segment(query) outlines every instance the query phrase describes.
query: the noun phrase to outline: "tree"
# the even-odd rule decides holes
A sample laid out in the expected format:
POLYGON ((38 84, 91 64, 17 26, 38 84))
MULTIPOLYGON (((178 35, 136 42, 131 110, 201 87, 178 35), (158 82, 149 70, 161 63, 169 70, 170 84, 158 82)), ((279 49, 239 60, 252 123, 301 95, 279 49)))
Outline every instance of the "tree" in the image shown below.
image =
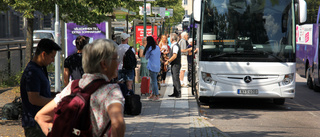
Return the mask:
POLYGON ((32 54, 33 40, 33 23, 34 13, 35 11, 39 11, 45 14, 52 13, 50 12, 54 11, 54 2, 49 0, 4 0, 5 4, 10 6, 15 10, 22 13, 23 15, 27 20, 27 33, 26 44, 26 48, 25 52, 26 52, 25 62, 29 62, 31 58, 32 54))
POLYGON ((34 11, 38 11, 45 15, 49 13, 54 13, 55 9, 55 4, 57 4, 59 8, 60 19, 66 22, 71 21, 81 25, 86 24, 99 23, 107 18, 107 14, 112 12, 114 7, 118 7, 121 1, 122 0, 111 0, 113 1, 106 0, 100 1, 102 0, 0 0, 1 7, 7 7, 2 5, 8 5, 17 11, 22 13, 27 20, 26 54, 26 62, 30 61, 32 55, 33 39, 33 25, 34 11))
MULTIPOLYGON (((180 23, 181 22, 184 15, 184 10, 182 6, 182 1, 180 0, 157 0, 153 2, 150 2, 152 7, 164 7, 168 9, 174 9, 173 12, 173 17, 166 19, 166 23, 168 26, 172 26, 180 23)), ((131 11, 138 13, 139 11, 139 6, 143 6, 143 2, 140 2, 132 0, 127 0, 123 2, 121 2, 121 6, 131 11)), ((143 20, 143 16, 141 15, 134 15, 136 16, 131 16, 129 17, 129 21, 133 20, 134 19, 138 19, 143 20)), ((154 16, 156 15, 152 15, 150 16, 154 16)))

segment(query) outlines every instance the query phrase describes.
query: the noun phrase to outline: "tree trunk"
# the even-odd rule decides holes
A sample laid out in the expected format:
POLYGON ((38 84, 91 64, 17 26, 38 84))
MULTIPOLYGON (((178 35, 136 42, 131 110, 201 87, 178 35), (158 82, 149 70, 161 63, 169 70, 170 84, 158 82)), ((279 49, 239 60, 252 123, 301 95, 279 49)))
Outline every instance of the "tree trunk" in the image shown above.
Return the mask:
POLYGON ((31 60, 33 51, 33 25, 34 19, 32 18, 27 18, 27 32, 26 43, 25 58, 26 56, 25 61, 25 66, 27 66, 28 62, 31 60))

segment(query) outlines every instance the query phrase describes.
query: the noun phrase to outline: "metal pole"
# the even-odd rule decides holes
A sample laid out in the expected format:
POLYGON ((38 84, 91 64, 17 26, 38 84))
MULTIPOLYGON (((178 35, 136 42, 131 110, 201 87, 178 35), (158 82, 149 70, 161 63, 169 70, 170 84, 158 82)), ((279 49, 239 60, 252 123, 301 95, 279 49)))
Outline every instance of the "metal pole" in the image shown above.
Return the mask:
MULTIPOLYGON (((193 13, 191 15, 191 22, 189 23, 192 23, 192 71, 191 69, 192 74, 191 76, 192 82, 191 80, 192 84, 191 82, 192 88, 192 95, 196 95, 196 100, 198 97, 196 89, 195 76, 196 71, 195 73, 195 67, 196 67, 194 63, 194 58, 195 54, 194 52, 196 44, 194 41, 195 41, 195 28, 194 30, 195 26, 194 13, 195 8, 194 10, 194 0, 191 2, 193 2, 192 5, 192 9, 193 13)), ((197 10, 199 10, 198 8, 197 10)), ((197 46, 199 46, 198 44, 197 46)))
MULTIPOLYGON (((57 51, 55 58, 55 92, 59 92, 61 90, 60 75, 60 51, 57 51)), ((59 14, 59 8, 57 4, 55 6, 56 15, 55 22, 55 33, 56 37, 55 41, 58 45, 62 46, 60 44, 60 31, 59 14)))
POLYGON ((144 19, 143 22, 144 20, 143 26, 144 24, 144 37, 146 37, 146 0, 144 0, 144 19))

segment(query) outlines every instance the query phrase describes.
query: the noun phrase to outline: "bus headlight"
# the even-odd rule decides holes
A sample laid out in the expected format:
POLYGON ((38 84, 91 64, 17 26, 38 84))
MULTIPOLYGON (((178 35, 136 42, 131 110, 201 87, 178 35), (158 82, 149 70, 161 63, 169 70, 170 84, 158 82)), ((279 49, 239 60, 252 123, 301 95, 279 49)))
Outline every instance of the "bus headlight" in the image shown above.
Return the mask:
POLYGON ((287 85, 293 82, 294 78, 293 80, 294 76, 294 73, 289 73, 291 74, 286 74, 284 77, 284 78, 280 84, 280 85, 285 86, 283 85, 287 85))
POLYGON ((210 73, 202 72, 201 75, 202 73, 202 78, 205 83, 214 84, 212 85, 216 84, 216 81, 213 80, 210 73))

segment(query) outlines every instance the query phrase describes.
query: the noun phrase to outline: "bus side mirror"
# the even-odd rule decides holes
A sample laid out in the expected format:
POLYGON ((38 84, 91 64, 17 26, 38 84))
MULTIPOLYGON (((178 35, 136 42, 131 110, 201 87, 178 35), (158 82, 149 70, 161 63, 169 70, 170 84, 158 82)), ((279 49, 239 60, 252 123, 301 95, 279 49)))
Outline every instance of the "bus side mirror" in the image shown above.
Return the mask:
POLYGON ((307 5, 305 0, 299 0, 299 5, 298 3, 299 7, 298 9, 299 15, 299 19, 300 23, 302 23, 306 22, 307 16, 307 5))
POLYGON ((201 6, 202 0, 194 0, 193 7, 193 17, 195 22, 202 22, 200 21, 201 17, 201 6))

